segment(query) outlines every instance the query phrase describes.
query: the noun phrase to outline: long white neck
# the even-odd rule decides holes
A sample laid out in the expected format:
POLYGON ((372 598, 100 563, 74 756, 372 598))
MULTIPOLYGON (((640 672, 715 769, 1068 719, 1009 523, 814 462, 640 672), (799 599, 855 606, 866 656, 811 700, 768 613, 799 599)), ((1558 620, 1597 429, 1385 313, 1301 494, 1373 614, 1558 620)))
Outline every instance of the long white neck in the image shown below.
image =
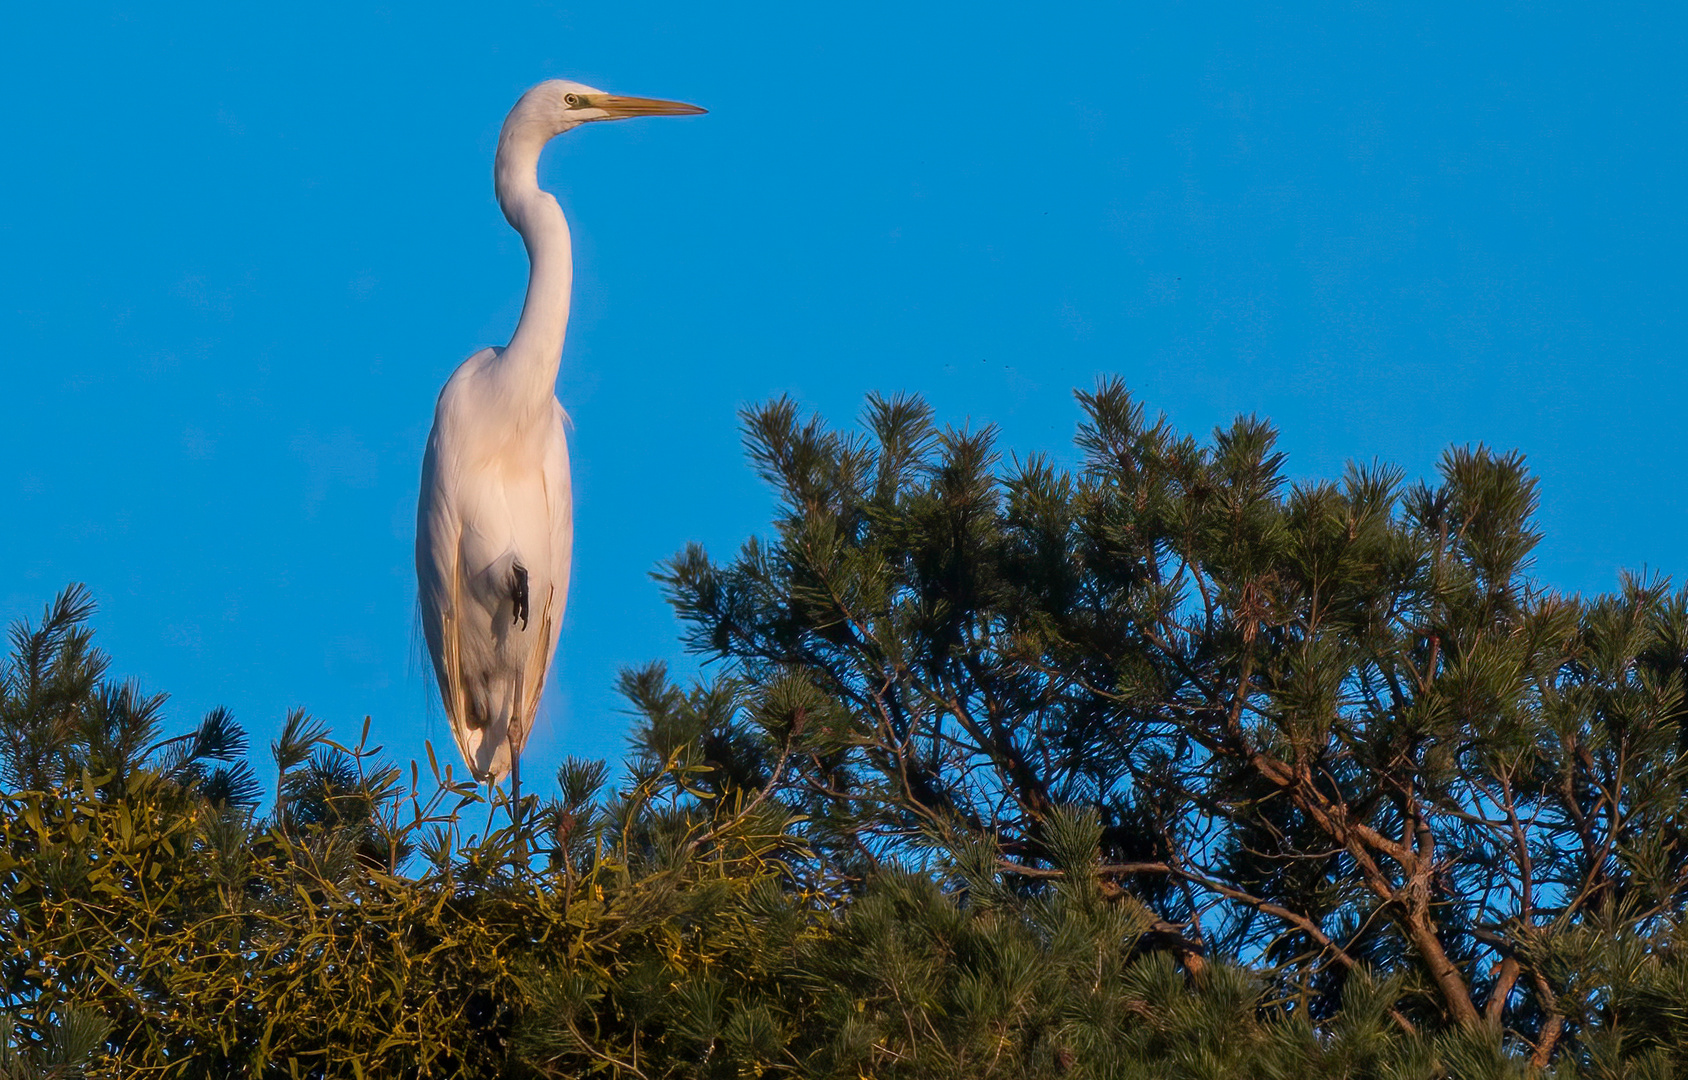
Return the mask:
POLYGON ((541 150, 556 132, 524 109, 525 100, 505 120, 495 158, 495 194, 509 223, 522 236, 530 261, 530 276, 520 320, 497 366, 512 395, 537 407, 548 406, 553 397, 568 320, 572 279, 572 249, 568 224, 556 200, 538 186, 537 166, 541 150))

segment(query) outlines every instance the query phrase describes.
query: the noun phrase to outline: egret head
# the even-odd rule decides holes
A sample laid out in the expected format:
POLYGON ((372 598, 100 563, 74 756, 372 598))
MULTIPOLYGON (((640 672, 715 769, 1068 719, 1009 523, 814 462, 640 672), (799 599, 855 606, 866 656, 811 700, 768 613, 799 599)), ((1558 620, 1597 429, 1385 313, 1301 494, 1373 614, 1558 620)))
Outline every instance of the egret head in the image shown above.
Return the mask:
POLYGON ((519 117, 523 125, 532 124, 543 128, 547 136, 560 134, 583 123, 649 116, 692 115, 707 112, 702 108, 681 102, 611 94, 573 81, 557 79, 543 82, 526 92, 511 114, 512 122, 519 117))
MULTIPOLYGON (((527 211, 521 208, 530 193, 538 194, 537 163, 544 146, 554 137, 585 123, 648 116, 703 114, 706 110, 689 104, 658 99, 615 95, 569 80, 548 80, 527 91, 508 114, 501 131, 494 163, 495 193, 513 227, 527 236, 527 211)), ((556 201, 546 194, 545 199, 554 210, 556 201)))

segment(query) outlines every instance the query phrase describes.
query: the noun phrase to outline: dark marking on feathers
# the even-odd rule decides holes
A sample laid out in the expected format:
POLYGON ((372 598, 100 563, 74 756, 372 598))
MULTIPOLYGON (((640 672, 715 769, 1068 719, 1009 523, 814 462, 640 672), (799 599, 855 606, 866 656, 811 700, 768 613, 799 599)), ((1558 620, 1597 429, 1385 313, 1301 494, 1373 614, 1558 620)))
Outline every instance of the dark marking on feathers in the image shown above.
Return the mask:
POLYGON ((513 615, 512 624, 519 622, 523 630, 527 629, 529 618, 529 577, 527 569, 517 561, 512 566, 510 587, 513 606, 513 615))

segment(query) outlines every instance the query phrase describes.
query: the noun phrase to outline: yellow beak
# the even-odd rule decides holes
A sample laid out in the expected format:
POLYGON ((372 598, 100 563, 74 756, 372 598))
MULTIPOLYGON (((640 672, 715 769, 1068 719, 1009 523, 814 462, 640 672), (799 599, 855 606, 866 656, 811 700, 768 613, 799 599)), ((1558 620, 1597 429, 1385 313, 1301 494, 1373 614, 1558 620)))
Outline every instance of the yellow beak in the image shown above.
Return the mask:
POLYGON ((584 105, 601 110, 608 115, 592 119, 612 120, 650 116, 690 115, 707 113, 705 109, 691 104, 659 99, 608 94, 596 94, 585 97, 584 105))

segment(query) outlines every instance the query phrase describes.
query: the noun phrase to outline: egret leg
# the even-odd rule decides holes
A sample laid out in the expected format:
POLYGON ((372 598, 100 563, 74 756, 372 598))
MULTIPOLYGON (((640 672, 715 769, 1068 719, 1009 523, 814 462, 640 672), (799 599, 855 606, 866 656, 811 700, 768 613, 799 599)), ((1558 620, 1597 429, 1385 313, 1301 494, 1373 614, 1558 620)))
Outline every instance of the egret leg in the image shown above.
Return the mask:
POLYGON ((522 813, 520 777, 520 756, 519 752, 512 755, 511 764, 512 794, 511 819, 515 834, 517 858, 519 867, 524 871, 527 867, 527 853, 521 817, 522 813))

